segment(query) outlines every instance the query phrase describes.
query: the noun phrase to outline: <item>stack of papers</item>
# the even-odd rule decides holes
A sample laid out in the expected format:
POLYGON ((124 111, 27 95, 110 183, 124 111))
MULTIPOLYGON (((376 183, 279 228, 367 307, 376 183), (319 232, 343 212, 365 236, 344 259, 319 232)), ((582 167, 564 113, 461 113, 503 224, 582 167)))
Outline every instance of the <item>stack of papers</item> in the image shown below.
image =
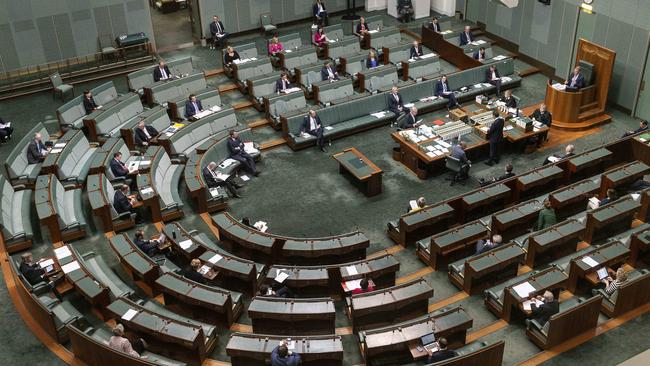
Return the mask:
POLYGON ((295 92, 302 91, 301 89, 297 87, 292 87, 294 88, 289 88, 282 91, 283 93, 288 94, 295 92))
POLYGON ((132 309, 128 309, 121 318, 129 322, 138 312, 139 311, 132 309))
POLYGON ((531 311, 532 310, 531 305, 534 304, 537 306, 541 306, 543 303, 544 302, 536 299, 530 299, 532 300, 527 300, 522 303, 524 310, 529 311, 531 311))
POLYGON ((253 142, 245 142, 244 144, 244 148, 245 152, 251 154, 258 153, 259 151, 260 150, 256 149, 253 142))
POLYGON ((210 189, 210 193, 213 198, 221 195, 221 193, 220 193, 218 188, 216 187, 210 189))
POLYGON ((361 279, 356 279, 358 280, 354 280, 346 281, 345 283, 345 287, 346 287, 348 291, 352 291, 356 289, 360 289, 361 288, 360 281, 361 283, 361 279))
POLYGON ((201 275, 203 275, 207 274, 210 270, 211 268, 206 265, 201 266, 198 271, 201 275))
POLYGON ((53 259, 47 259, 47 260, 40 262, 39 263, 40 267, 43 268, 47 268, 49 266, 53 265, 54 263, 53 259))
POLYGON ((504 127, 504 130, 507 131, 512 130, 514 127, 512 125, 508 125, 504 127))
POLYGON ((410 108, 414 106, 414 103, 407 103, 409 104, 404 104, 405 109, 406 108, 410 108))
POLYGON ((327 130, 332 130, 333 128, 333 126, 325 126, 324 129, 327 130))
POLYGON ((237 162, 235 161, 237 160, 231 159, 233 158, 229 158, 225 160, 218 166, 221 168, 225 168, 237 162))
POLYGON ((78 262, 77 261, 73 261, 61 267, 62 271, 66 274, 67 274, 80 268, 80 266, 78 262))
POLYGON ((368 33, 373 34, 379 32, 379 30, 372 30, 368 31, 368 33))
POLYGON ((152 187, 146 187, 148 188, 141 189, 140 193, 143 195, 145 195, 152 194, 154 191, 152 187))
POLYGON ((507 56, 503 55, 499 55, 497 56, 492 59, 497 60, 499 61, 507 58, 507 56))
POLYGON ((188 239, 189 240, 186 240, 179 242, 179 246, 184 250, 186 250, 191 247, 192 243, 192 240, 188 239))
POLYGON ((66 146, 67 142, 61 142, 56 144, 55 143, 54 148, 62 148, 66 146))
POLYGON ((524 282, 524 283, 514 286, 513 289, 517 294, 518 296, 523 298, 528 297, 530 293, 532 293, 536 291, 534 287, 528 282, 524 282))
POLYGON ((258 221, 252 225, 257 229, 262 232, 266 232, 268 228, 267 223, 262 221, 258 221))
POLYGON ((55 249, 54 250, 55 255, 58 260, 61 260, 67 257, 71 256, 71 252, 68 246, 62 246, 62 247, 55 249))
POLYGON ((561 83, 556 83, 551 86, 554 88, 554 89, 562 91, 566 90, 566 85, 561 83))
MULTIPOLYGON (((352 265, 351 266, 347 266, 345 267, 347 272, 349 273, 347 274, 351 276, 353 275, 357 275, 358 273, 356 266, 352 265)), ((415 200, 414 200, 410 201, 413 202, 415 202, 415 200)), ((413 208, 412 202, 411 207, 413 208)), ((416 205, 417 207, 417 202, 416 205)))
POLYGON ((215 264, 221 260, 224 257, 219 254, 216 254, 208 260, 210 263, 215 264))
POLYGON ((55 148, 49 151, 51 152, 49 153, 53 154, 57 154, 61 152, 62 152, 63 149, 61 148, 55 148))
POLYGON ((430 58, 436 56, 436 54, 434 53, 427 53, 429 54, 425 54, 420 57, 420 58, 425 59, 430 58))
POLYGON ((274 280, 279 283, 283 283, 290 275, 289 273, 281 271, 278 271, 277 275, 275 276, 274 280))
POLYGON ((372 113, 371 115, 379 119, 379 118, 383 118, 384 117, 386 113, 385 111, 380 111, 382 112, 372 113))
POLYGON ((599 263, 589 256, 585 256, 582 260, 583 262, 593 268, 599 265, 599 263))

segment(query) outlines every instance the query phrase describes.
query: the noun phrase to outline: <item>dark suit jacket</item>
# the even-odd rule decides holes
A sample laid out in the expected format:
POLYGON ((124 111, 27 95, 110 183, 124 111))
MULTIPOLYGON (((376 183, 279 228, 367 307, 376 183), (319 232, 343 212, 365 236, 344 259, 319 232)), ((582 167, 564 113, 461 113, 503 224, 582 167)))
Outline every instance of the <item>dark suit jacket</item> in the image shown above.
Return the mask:
POLYGON ((541 109, 536 109, 532 115, 531 114, 531 118, 533 118, 549 127, 551 126, 552 122, 552 116, 550 112, 546 111, 543 113, 539 110, 541 109))
MULTIPOLYGON (((155 67, 153 75, 154 75, 154 81, 157 82, 161 80, 162 78, 162 74, 159 67, 155 67)), ((172 75, 171 74, 168 67, 165 65, 164 69, 166 73, 168 78, 172 75)))
POLYGON ((46 148, 42 141, 37 144, 36 140, 32 140, 29 144, 27 150, 26 155, 27 153, 27 159, 29 164, 35 164, 40 163, 43 159, 44 155, 40 154, 38 148, 40 144, 41 151, 45 151, 47 149, 46 148))
MULTIPOLYGON (((310 132, 310 116, 308 115, 303 118, 303 121, 301 127, 301 132, 310 132)), ((316 121, 317 129, 322 128, 322 123, 318 114, 315 118, 316 121)))
POLYGON ((556 301, 554 301, 549 303, 545 303, 538 307, 534 304, 531 304, 532 317, 542 326, 548 321, 551 316, 559 312, 559 303, 556 301))
POLYGON ((439 32, 441 31, 439 23, 434 24, 433 22, 429 22, 428 25, 429 28, 437 32, 439 32))
MULTIPOLYGON (((492 73, 489 68, 486 71, 486 81, 488 82, 492 81, 492 73)), ((499 70, 495 68, 495 73, 497 77, 500 77, 500 75, 498 71, 499 70)))
POLYGON ((460 35, 460 46, 462 46, 474 41, 474 37, 471 31, 469 33, 469 39, 467 36, 465 32, 461 32, 460 35))
POLYGON ((114 199, 114 204, 113 202, 114 207, 118 213, 130 212, 132 210, 132 206, 128 198, 123 192, 119 190, 115 192, 114 199))
POLYGON ((411 113, 407 113, 405 117, 401 119, 400 126, 398 127, 403 128, 412 128, 415 124, 417 122, 416 117, 414 117, 411 113))
MULTIPOLYGON (((314 16, 318 16, 319 15, 318 10, 319 12, 318 5, 319 4, 314 3, 313 7, 313 14, 314 16)), ((324 12, 326 12, 326 8, 325 3, 321 3, 322 7, 324 12)))
POLYGON ((207 184, 209 188, 216 187, 218 184, 218 179, 213 176, 209 168, 207 166, 203 168, 202 173, 203 177, 207 184))
POLYGON ((44 280, 43 276, 46 272, 41 268, 39 264, 35 263, 31 265, 24 262, 23 261, 20 265, 19 269, 21 273, 25 278, 31 285, 35 285, 44 280))
POLYGON ((503 139, 504 118, 498 117, 495 121, 490 127, 487 134, 487 138, 489 139, 490 143, 500 143, 503 139))
MULTIPOLYGON (((323 81, 328 80, 329 78, 329 74, 326 67, 323 67, 321 70, 321 77, 323 81)), ((338 80, 339 77, 338 77, 336 69, 334 67, 330 66, 330 68, 332 72, 334 75, 334 80, 338 80)))
POLYGON ((219 33, 223 33, 225 32, 225 28, 222 22, 220 21, 218 21, 219 25, 221 29, 221 32, 219 32, 218 28, 214 21, 210 23, 210 31, 212 35, 213 36, 214 36, 219 33))
POLYGON ((395 112, 393 113, 399 114, 399 107, 404 107, 403 103, 403 99, 400 93, 399 92, 397 93, 399 100, 399 101, 395 100, 395 98, 392 93, 388 93, 388 104, 389 110, 395 112))
MULTIPOLYGON (((149 140, 145 134, 140 128, 136 128, 135 131, 135 141, 137 145, 142 145, 143 142, 149 142, 149 140)), ((151 126, 146 125, 145 128, 149 134, 152 138, 158 135, 159 132, 153 127, 151 126)))
POLYGON ((438 362, 452 358, 458 355, 457 354, 454 350, 444 349, 446 350, 442 350, 435 352, 429 357, 428 362, 433 363, 438 362))
POLYGON ((110 167, 111 171, 115 177, 123 177, 127 175, 128 175, 128 169, 123 162, 121 162, 113 158, 110 163, 110 167))
POLYGON ((197 99, 196 101, 197 107, 198 105, 199 110, 195 110, 194 106, 190 100, 187 101, 185 105, 185 117, 188 118, 193 116, 199 112, 203 109, 201 101, 197 99))
MULTIPOLYGON (((276 81, 275 90, 276 93, 282 91, 282 79, 280 79, 276 81)), ((292 88, 293 87, 291 83, 287 80, 286 83, 286 89, 292 88)))
POLYGON ((469 161, 464 150, 458 145, 454 145, 452 148, 451 156, 458 159, 464 164, 468 164, 470 162, 469 161))
MULTIPOLYGON (((584 87, 585 85, 585 80, 583 75, 581 74, 583 73, 579 73, 577 78, 575 88, 580 89, 584 87)), ((573 72, 572 72, 567 79, 568 83, 567 85, 570 86, 572 81, 573 75, 574 75, 573 72)))
POLYGON ((203 276, 198 272, 191 268, 187 271, 185 271, 185 277, 195 282, 202 283, 200 284, 205 284, 205 280, 203 276))
POLYGON ((418 57, 423 55, 423 52, 421 44, 417 49, 417 53, 416 54, 416 49, 413 45, 410 49, 410 54, 409 58, 413 58, 418 57))
MULTIPOLYGON (((473 57, 474 59, 479 60, 480 50, 475 52, 474 51, 473 57)), ((486 52, 483 56, 483 59, 487 59, 487 54, 486 52)))
MULTIPOLYGON (((436 96, 443 96, 443 85, 442 81, 438 81, 436 84, 435 93, 436 96)), ((452 92, 452 91, 449 87, 448 82, 446 82, 447 92, 452 92)))
MULTIPOLYGON (((360 23, 358 23, 356 27, 356 33, 361 33, 361 28, 362 24, 360 23)), ((369 29, 367 23, 364 23, 365 27, 365 30, 368 31, 369 29)))
POLYGON ((93 112, 93 110, 97 108, 97 104, 95 102, 93 97, 87 98, 84 97, 83 100, 83 104, 86 114, 87 115, 93 112))
POLYGON ((504 97, 500 99, 502 100, 501 101, 505 103, 506 107, 511 108, 516 108, 517 106, 517 102, 515 98, 513 97, 508 98, 504 97))
POLYGON ((239 137, 235 139, 229 138, 227 144, 230 156, 236 156, 244 154, 246 154, 244 148, 244 144, 239 137))
POLYGON ((137 238, 139 239, 135 239, 134 243, 139 249, 145 253, 150 257, 152 257, 159 253, 159 250, 157 242, 149 240, 145 240, 141 239, 137 238))

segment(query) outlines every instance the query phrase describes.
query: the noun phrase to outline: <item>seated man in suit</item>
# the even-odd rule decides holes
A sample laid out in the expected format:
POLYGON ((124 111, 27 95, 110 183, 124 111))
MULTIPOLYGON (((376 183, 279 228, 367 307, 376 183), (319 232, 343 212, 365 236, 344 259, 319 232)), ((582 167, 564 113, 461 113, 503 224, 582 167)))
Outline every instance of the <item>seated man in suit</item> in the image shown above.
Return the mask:
POLYGON ((43 161, 51 149, 51 147, 47 147, 42 141, 42 137, 40 133, 36 133, 33 140, 29 144, 26 152, 28 164, 35 164, 39 163, 43 161))
POLYGON ((302 364, 301 358, 299 354, 295 352, 289 353, 286 340, 282 340, 280 344, 274 348, 271 354, 271 366, 297 366, 302 364))
POLYGON ((315 110, 311 109, 308 113, 304 118, 301 127, 301 133, 309 134, 316 137, 316 143, 320 150, 324 152, 326 151, 324 145, 324 137, 323 135, 324 129, 321 121, 315 110))
MULTIPOLYGON (((43 282, 48 284, 51 290, 60 301, 61 299, 61 294, 57 291, 55 282, 58 282, 56 278, 48 279, 46 272, 40 265, 41 260, 36 263, 33 259, 32 253, 27 252, 21 255, 21 262, 19 267, 19 271, 31 286, 33 286, 43 282)), ((61 280, 63 277, 59 277, 61 280)))
POLYGON ((401 118, 399 118, 399 122, 398 127, 401 129, 406 129, 416 127, 422 122, 417 120, 418 110, 415 106, 414 106, 410 108, 409 113, 405 116, 401 118))
POLYGON ((160 250, 160 245, 164 243, 157 239, 149 240, 145 239, 144 229, 139 229, 135 232, 134 239, 134 243, 137 247, 151 258, 155 257, 159 255, 164 255, 163 251, 160 250))
POLYGON ((585 85, 585 80, 583 75, 582 75, 580 66, 576 66, 565 82, 567 89, 574 90, 578 90, 584 87, 585 85))
POLYGON ((498 97, 500 96, 500 92, 501 84, 502 84, 500 75, 495 65, 491 65, 486 72, 486 81, 496 87, 496 96, 498 97))
MULTIPOLYGON (((134 176, 139 173, 137 169, 130 171, 126 165, 122 161, 122 153, 118 151, 118 152, 114 153, 114 156, 110 163, 110 168, 113 176, 117 178, 122 177, 126 177, 130 175, 134 176)), ((137 190, 137 184, 136 179, 132 179, 130 188, 133 190, 137 190)))
MULTIPOLYGON (((113 205, 118 214, 121 214, 125 212, 137 213, 135 208, 133 206, 137 201, 135 195, 129 195, 129 185, 123 184, 120 189, 115 191, 113 205)), ((139 214, 136 217, 136 223, 140 223, 139 214)))
POLYGON ((559 305, 558 301, 554 299, 553 293, 549 291, 545 291, 543 296, 537 296, 536 299, 544 303, 538 307, 535 303, 531 304, 532 319, 534 320, 543 327, 553 315, 559 313, 559 305))
POLYGON ((460 46, 463 46, 469 44, 470 42, 474 42, 474 37, 471 31, 471 27, 469 26, 465 26, 463 31, 460 35, 460 46))
POLYGON ((420 197, 415 201, 416 205, 415 207, 412 207, 410 203, 409 206, 407 209, 407 213, 416 212, 422 210, 426 205, 426 201, 424 197, 420 197))
POLYGON ((228 175, 227 179, 223 179, 224 177, 219 175, 216 170, 217 166, 216 162, 210 162, 207 166, 203 168, 202 175, 207 184, 209 188, 220 187, 225 187, 233 197, 241 198, 236 189, 236 188, 240 188, 242 187, 233 182, 233 175, 228 175))
POLYGON ((497 234, 492 236, 491 241, 490 239, 484 240, 482 239, 477 242, 476 246, 476 250, 475 254, 480 254, 488 251, 501 245, 502 243, 502 236, 497 234))
POLYGON ((191 94, 188 99, 188 100, 185 105, 185 118, 191 121, 196 120, 195 115, 203 111, 203 107, 201 101, 193 94, 191 94))
POLYGON ((278 297, 281 298, 293 298, 294 296, 293 292, 286 286, 279 284, 275 281, 275 287, 270 286, 265 284, 261 285, 259 291, 258 296, 278 297))
POLYGON ((315 17, 316 21, 316 23, 322 26, 327 26, 328 24, 328 14, 323 0, 317 0, 313 6, 312 8, 314 17, 315 17))
POLYGON ((413 41, 413 44, 410 50, 410 54, 409 58, 412 59, 418 58, 422 56, 423 55, 423 51, 422 46, 417 42, 419 41, 413 41))
POLYGON ((570 144, 565 147, 565 151, 564 154, 554 154, 546 158, 544 162, 543 161, 543 165, 545 165, 556 162, 563 159, 571 157, 575 155, 574 150, 575 150, 575 146, 571 144, 570 144))
POLYGON ((329 61, 326 61, 321 71, 321 77, 322 81, 328 80, 332 81, 337 80, 339 80, 339 76, 336 70, 331 64, 329 61))
POLYGON ((11 126, 11 122, 5 122, 1 117, 0 119, 0 140, 1 142, 5 142, 9 140, 14 130, 11 126))
POLYGON ((618 199, 618 195, 616 190, 611 188, 608 188, 606 192, 606 197, 599 201, 598 206, 599 207, 601 207, 605 205, 615 201, 618 199))
POLYGON ((449 99, 448 100, 447 110, 451 109, 455 107, 460 107, 459 103, 458 103, 453 91, 449 87, 447 80, 447 76, 443 75, 440 80, 436 83, 436 87, 435 92, 436 96, 445 98, 449 99))
POLYGON ((145 148, 151 144, 155 139, 159 133, 153 126, 146 125, 144 120, 141 120, 138 124, 137 128, 135 130, 135 141, 136 145, 142 148, 145 148))
POLYGON ((210 23, 210 32, 212 36, 212 45, 211 49, 223 48, 224 45, 229 33, 226 32, 223 24, 217 15, 213 15, 213 22, 210 23))
POLYGON ((507 108, 517 108, 517 103, 516 99, 512 96, 512 92, 511 90, 507 90, 504 92, 504 96, 499 100, 504 103, 507 108))
POLYGON ((190 267, 188 271, 184 271, 184 277, 198 283, 204 284, 207 282, 203 276, 199 271, 202 266, 201 260, 197 258, 193 258, 190 262, 190 267))
POLYGON ((243 164, 247 172, 255 176, 259 176, 259 171, 256 170, 256 166, 254 158, 250 154, 245 151, 245 146, 239 137, 238 133, 234 130, 229 130, 229 138, 227 144, 228 149, 230 158, 238 161, 243 164))
POLYGON ((155 68, 153 72, 154 82, 157 82, 163 80, 163 81, 172 78, 172 75, 169 69, 166 65, 164 61, 160 60, 157 68, 155 68))
POLYGON ((427 363, 434 363, 446 360, 457 356, 457 352, 453 350, 448 350, 448 343, 445 337, 438 340, 439 350, 435 352, 431 352, 428 348, 427 351, 429 354, 428 358, 427 363))
POLYGON ((83 92, 83 104, 86 115, 90 114, 96 110, 102 108, 102 106, 96 104, 92 95, 92 91, 87 90, 83 92))
POLYGON ((486 60, 487 57, 485 48, 484 47, 480 47, 480 48, 478 51, 474 52, 473 57, 475 59, 482 62, 486 60))
POLYGON ((461 169, 459 173, 461 178, 464 179, 468 178, 469 170, 471 166, 471 161, 467 157, 465 150, 467 146, 465 141, 461 141, 452 147, 451 157, 455 158, 459 160, 461 164, 461 169))
POLYGON ((639 128, 638 128, 634 130, 626 131, 626 133, 621 137, 624 138, 628 136, 636 134, 641 132, 648 131, 648 122, 645 120, 641 120, 639 123, 639 128))
POLYGON ((428 28, 436 32, 436 33, 440 33, 441 32, 441 28, 437 17, 433 17, 431 21, 428 25, 428 28))
POLYGON ((513 171, 513 165, 509 163, 505 165, 505 173, 498 177, 494 177, 490 180, 486 180, 482 178, 478 181, 481 187, 486 186, 493 183, 513 177, 515 174, 513 171))
POLYGON ((391 92, 388 98, 388 109, 392 112, 399 116, 404 113, 404 109, 403 100, 401 96, 398 91, 398 89, 395 85, 391 88, 391 92))
POLYGON ((276 93, 280 94, 282 92, 288 89, 294 88, 293 87, 293 86, 288 79, 288 77, 287 73, 283 72, 280 79, 276 81, 275 89, 276 93))

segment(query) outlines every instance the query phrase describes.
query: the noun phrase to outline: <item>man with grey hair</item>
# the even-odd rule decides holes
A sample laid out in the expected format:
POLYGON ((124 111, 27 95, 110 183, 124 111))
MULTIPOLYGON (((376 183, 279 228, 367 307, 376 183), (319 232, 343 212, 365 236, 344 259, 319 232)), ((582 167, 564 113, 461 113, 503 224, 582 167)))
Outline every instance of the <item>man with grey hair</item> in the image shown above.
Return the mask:
POLYGON ((543 327, 550 318, 550 317, 559 312, 559 303, 555 299, 553 293, 549 291, 545 291, 543 296, 537 296, 536 299, 543 302, 541 305, 531 304, 532 319, 536 321, 539 325, 543 327))
POLYGON ((565 153, 563 154, 555 154, 548 157, 547 157, 543 163, 543 165, 546 165, 550 163, 554 163, 560 160, 565 159, 571 157, 575 155, 575 146, 572 144, 570 144, 565 147, 565 153))
POLYGON ((492 236, 491 241, 490 239, 484 240, 479 240, 476 245, 476 254, 480 254, 497 247, 502 244, 502 236, 497 234, 496 234, 492 236))
POLYGON ((225 187, 233 197, 241 198, 236 189, 241 187, 232 181, 232 174, 227 177, 216 171, 218 165, 214 162, 210 162, 207 166, 203 168, 202 174, 205 181, 209 188, 221 187, 225 187))

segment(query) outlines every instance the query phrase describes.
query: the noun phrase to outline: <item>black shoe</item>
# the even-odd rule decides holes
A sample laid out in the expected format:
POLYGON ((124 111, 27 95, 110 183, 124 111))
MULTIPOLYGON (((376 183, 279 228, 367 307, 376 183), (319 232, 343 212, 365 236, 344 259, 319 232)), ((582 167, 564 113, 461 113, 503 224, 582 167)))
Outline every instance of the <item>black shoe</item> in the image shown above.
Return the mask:
POLYGON ((489 166, 493 166, 495 164, 490 160, 486 161, 485 164, 489 166))
POLYGON ((255 173, 251 173, 256 177, 258 177, 260 174, 260 172, 258 171, 253 172, 255 173))

